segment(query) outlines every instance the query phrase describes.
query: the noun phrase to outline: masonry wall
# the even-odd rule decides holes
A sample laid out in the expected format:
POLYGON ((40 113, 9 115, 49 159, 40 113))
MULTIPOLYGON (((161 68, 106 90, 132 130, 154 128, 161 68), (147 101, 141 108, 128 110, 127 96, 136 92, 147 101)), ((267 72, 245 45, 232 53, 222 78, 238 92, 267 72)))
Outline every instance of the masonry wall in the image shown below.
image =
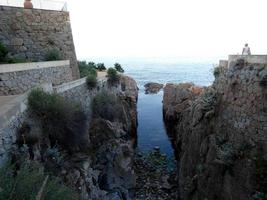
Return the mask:
POLYGON ((16 64, 0 65, 0 95, 13 95, 22 94, 32 88, 44 83, 51 83, 54 85, 59 85, 68 82, 72 80, 71 70, 70 66, 69 61, 54 61, 50 62, 42 62, 32 63, 16 64))
POLYGON ((28 9, 4 6, 0 6, 0 42, 6 45, 10 52, 9 57, 27 59, 33 61, 44 61, 46 55, 48 51, 56 49, 62 53, 62 59, 70 60, 72 71, 73 79, 79 79, 79 73, 76 56, 71 27, 70 20, 68 12, 34 9, 28 9))

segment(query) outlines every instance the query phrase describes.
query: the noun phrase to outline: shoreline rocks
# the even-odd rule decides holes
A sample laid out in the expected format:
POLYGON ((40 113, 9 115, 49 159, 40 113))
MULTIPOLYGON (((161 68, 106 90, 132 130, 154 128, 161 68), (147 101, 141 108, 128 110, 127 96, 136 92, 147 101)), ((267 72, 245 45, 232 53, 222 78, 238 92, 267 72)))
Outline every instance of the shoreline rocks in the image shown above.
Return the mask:
POLYGON ((265 127, 267 122, 265 104, 267 95, 267 90, 265 86, 261 84, 261 75, 266 68, 266 64, 252 63, 245 63, 241 61, 229 63, 229 68, 224 66, 219 66, 219 72, 212 86, 202 89, 191 89, 193 84, 178 84, 180 85, 168 84, 164 90, 164 118, 167 129, 171 130, 172 137, 177 159, 179 192, 180 198, 184 200, 199 199, 211 199, 224 200, 228 199, 247 200, 262 198, 266 198, 266 187, 267 175, 260 170, 267 171, 266 148, 267 140, 265 127), (259 177, 266 177, 262 179, 259 177))
POLYGON ((153 82, 150 82, 144 85, 145 89, 145 94, 156 94, 163 88, 164 84, 161 84, 153 82))

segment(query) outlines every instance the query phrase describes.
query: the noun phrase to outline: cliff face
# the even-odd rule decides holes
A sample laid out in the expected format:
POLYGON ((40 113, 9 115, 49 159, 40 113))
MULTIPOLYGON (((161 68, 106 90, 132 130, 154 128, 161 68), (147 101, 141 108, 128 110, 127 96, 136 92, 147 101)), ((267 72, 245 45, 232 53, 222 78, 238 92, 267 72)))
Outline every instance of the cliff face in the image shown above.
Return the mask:
MULTIPOLYGON (((17 137, 17 143, 20 143, 19 147, 14 147, 12 154, 12 160, 17 163, 21 160, 38 163, 43 167, 44 171, 58 177, 68 185, 76 189, 80 195, 82 199, 108 200, 111 199, 132 199, 135 185, 135 175, 133 170, 134 146, 136 138, 137 118, 137 111, 136 107, 137 99, 137 84, 132 78, 125 76, 121 76, 120 83, 114 86, 110 86, 105 81, 98 85, 98 87, 92 91, 87 89, 88 95, 82 85, 79 90, 76 88, 71 89, 71 94, 74 95, 75 91, 79 92, 83 91, 85 96, 87 95, 91 97, 92 112, 85 112, 93 116, 85 118, 91 123, 86 122, 81 125, 83 118, 77 120, 66 126, 71 129, 75 128, 77 124, 81 127, 76 133, 69 132, 62 133, 65 140, 68 140, 68 144, 74 144, 78 142, 81 145, 77 148, 73 145, 69 147, 70 151, 62 146, 60 141, 52 141, 51 138, 55 134, 52 129, 48 136, 43 134, 43 122, 32 113, 28 113, 23 122, 24 125, 19 129, 17 137), (42 136, 35 137, 35 142, 28 143, 27 138, 37 133, 42 136), (28 149, 21 154, 21 144, 28 149), (72 137, 75 133, 77 137, 72 137)), ((69 95, 65 94, 64 98, 66 99, 69 95)), ((64 130, 67 128, 63 125, 64 130)))
POLYGON ((166 125, 171 134, 178 161, 179 181, 179 192, 181 199, 241 199, 239 200, 266 198, 267 176, 266 172, 267 168, 267 145, 267 116, 266 112, 267 104, 267 98, 266 77, 267 71, 266 64, 262 63, 256 63, 242 58, 240 59, 233 59, 228 62, 221 62, 219 67, 215 69, 214 74, 216 78, 212 86, 202 89, 194 87, 190 84, 168 85, 164 89, 164 117, 166 125))

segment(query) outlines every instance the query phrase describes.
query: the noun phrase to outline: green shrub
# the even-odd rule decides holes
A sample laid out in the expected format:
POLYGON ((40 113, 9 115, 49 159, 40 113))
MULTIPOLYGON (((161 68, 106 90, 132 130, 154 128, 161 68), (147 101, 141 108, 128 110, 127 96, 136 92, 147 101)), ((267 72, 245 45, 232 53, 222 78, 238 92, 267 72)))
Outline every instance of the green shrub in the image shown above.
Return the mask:
POLYGON ((96 69, 100 71, 102 71, 106 70, 106 68, 104 64, 105 63, 99 63, 96 65, 96 69))
POLYGON ((97 94, 94 98, 92 102, 92 106, 93 116, 95 118, 101 118, 106 119, 110 121, 114 121, 122 119, 123 121, 126 117, 125 116, 125 112, 123 108, 123 106, 121 100, 114 95, 114 94, 106 92, 102 92, 102 93, 97 94))
POLYGON ((62 56, 60 52, 56 49, 51 49, 53 50, 50 50, 46 53, 45 58, 46 61, 53 61, 62 60, 62 56))
POLYGON ((91 89, 95 88, 97 85, 97 79, 95 75, 89 74, 91 75, 88 75, 86 79, 86 83, 88 88, 91 89))
POLYGON ((86 63, 86 61, 78 61, 79 71, 80 71, 80 75, 82 78, 92 74, 92 75, 97 76, 96 66, 95 63, 91 62, 86 63))
POLYGON ((119 63, 115 63, 114 66, 115 69, 119 72, 124 73, 124 70, 119 63))
POLYGON ((215 78, 219 77, 220 73, 220 67, 218 66, 216 67, 214 67, 213 73, 215 78))
POLYGON ((237 158, 237 152, 233 144, 229 143, 225 143, 221 145, 217 152, 217 159, 218 159, 227 166, 232 166, 237 158))
MULTIPOLYGON (((15 200, 35 200, 44 182, 46 175, 41 171, 39 167, 31 163, 27 164, 24 164, 18 169, 12 165, 8 165, 0 169, 0 200, 6 200, 10 199, 15 200)), ((73 189, 67 186, 58 179, 54 177, 49 176, 43 190, 42 196, 44 200, 59 200, 63 199, 68 200, 78 200, 79 196, 77 192, 73 189)))
POLYGON ((108 81, 113 84, 114 83, 115 83, 119 80, 119 76, 116 70, 117 69, 111 68, 110 67, 107 71, 107 73, 108 81))
POLYGON ((67 101, 62 97, 56 94, 50 94, 45 92, 40 89, 32 90, 28 97, 28 106, 29 112, 33 114, 41 121, 42 125, 43 133, 50 138, 52 144, 58 143, 64 148, 72 152, 73 151, 83 149, 87 145, 86 132, 85 130, 86 118, 82 110, 80 105, 67 101))
POLYGON ((0 63, 2 63, 6 62, 8 51, 6 47, 1 43, 0 44, 0 63))

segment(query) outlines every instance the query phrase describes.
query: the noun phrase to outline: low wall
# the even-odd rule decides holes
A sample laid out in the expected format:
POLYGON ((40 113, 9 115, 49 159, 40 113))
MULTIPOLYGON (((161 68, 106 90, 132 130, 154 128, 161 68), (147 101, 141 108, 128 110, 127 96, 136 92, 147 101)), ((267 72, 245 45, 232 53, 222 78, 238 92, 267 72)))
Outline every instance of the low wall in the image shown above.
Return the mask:
POLYGON ((267 55, 229 55, 228 61, 229 65, 233 62, 235 62, 240 59, 244 59, 245 61, 245 62, 249 63, 258 64, 267 64, 267 55))
POLYGON ((72 80, 71 70, 69 61, 66 60, 64 61, 37 62, 32 63, 10 64, 4 65, 0 65, 0 95, 13 95, 22 94, 32 88, 38 85, 45 83, 51 83, 54 85, 59 85, 68 82, 72 80))

